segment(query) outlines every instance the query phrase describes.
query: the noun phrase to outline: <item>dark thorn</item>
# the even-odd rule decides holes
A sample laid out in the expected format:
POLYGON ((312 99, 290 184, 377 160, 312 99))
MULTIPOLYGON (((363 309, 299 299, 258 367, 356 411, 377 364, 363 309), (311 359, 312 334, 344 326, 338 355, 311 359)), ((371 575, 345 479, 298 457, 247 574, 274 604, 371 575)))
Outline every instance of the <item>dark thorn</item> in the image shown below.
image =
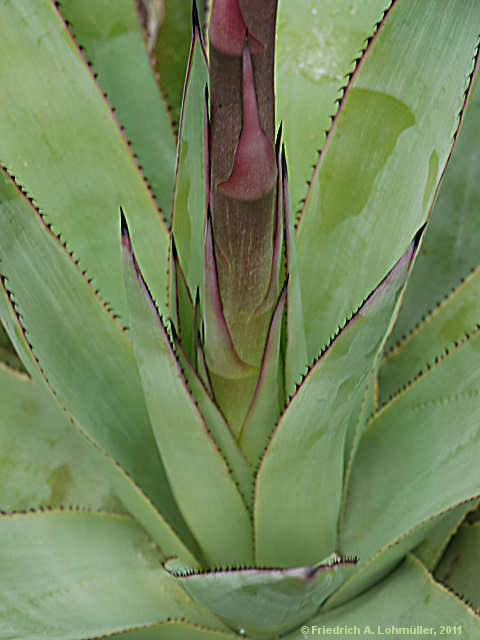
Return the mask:
POLYGON ((280 151, 280 147, 281 141, 282 136, 283 122, 280 122, 280 124, 277 133, 275 145, 276 154, 277 158, 280 151))
POLYGON ((120 212, 121 226, 120 224, 121 230, 121 235, 124 236, 129 237, 129 232, 128 227, 125 216, 123 210, 123 209, 120 205, 120 212))
POLYGON ((171 332, 172 334, 172 338, 175 344, 176 343, 178 342, 178 335, 175 326, 173 322, 171 322, 170 325, 171 332))
POLYGON ((195 32, 196 30, 200 31, 201 28, 198 13, 196 2, 196 0, 193 0, 192 9, 192 27, 193 37, 195 37, 195 32))
POLYGON ((172 260, 176 265, 178 262, 178 254, 175 241, 173 235, 172 238, 172 260))
POLYGON ((414 237, 412 242, 413 242, 415 248, 417 248, 424 230, 427 225, 426 221, 419 229, 416 233, 414 237))
POLYGON ((287 164, 286 161, 285 146, 286 145, 282 144, 281 157, 281 162, 282 178, 285 180, 288 176, 287 164))

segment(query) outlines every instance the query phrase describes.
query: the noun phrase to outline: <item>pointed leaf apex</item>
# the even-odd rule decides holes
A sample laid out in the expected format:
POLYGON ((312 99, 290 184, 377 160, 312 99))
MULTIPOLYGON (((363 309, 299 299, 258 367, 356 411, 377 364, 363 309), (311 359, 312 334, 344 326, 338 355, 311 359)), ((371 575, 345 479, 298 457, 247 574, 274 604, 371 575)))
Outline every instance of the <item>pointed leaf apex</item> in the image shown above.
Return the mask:
POLYGON ((201 29, 196 0, 193 0, 192 7, 192 24, 193 38, 195 35, 195 31, 201 29))
POLYGON ((420 244, 423 235, 428 223, 428 221, 421 226, 415 235, 412 241, 412 246, 413 246, 415 250, 420 244))
POLYGON ((128 238, 128 241, 130 241, 128 225, 125 216, 124 212, 122 207, 120 205, 120 227, 122 239, 122 243, 124 237, 128 238))
POLYGON ((175 240, 172 234, 172 260, 175 264, 175 266, 178 262, 178 252, 176 246, 175 240))
MULTIPOLYGON (((276 156, 278 157, 280 153, 280 147, 282 143, 283 122, 281 121, 277 131, 276 141, 275 144, 276 156)), ((283 144, 282 147, 283 149, 283 144)))
POLYGON ((134 260, 132 245, 127 221, 122 207, 120 207, 120 219, 121 241, 122 247, 129 253, 134 260))
POLYGON ((180 344, 180 342, 178 336, 177 330, 176 330, 174 322, 170 322, 170 328, 172 336, 173 341, 175 344, 176 345, 180 344))
POLYGON ((226 181, 219 184, 218 188, 227 196, 242 200, 257 200, 269 193, 274 186, 277 176, 277 171, 275 151, 272 144, 261 128, 250 48, 245 40, 242 62, 242 129, 235 153, 233 167, 230 176, 226 181))
POLYGON ((288 171, 286 159, 285 147, 284 143, 282 143, 281 156, 281 166, 283 181, 288 180, 288 171))

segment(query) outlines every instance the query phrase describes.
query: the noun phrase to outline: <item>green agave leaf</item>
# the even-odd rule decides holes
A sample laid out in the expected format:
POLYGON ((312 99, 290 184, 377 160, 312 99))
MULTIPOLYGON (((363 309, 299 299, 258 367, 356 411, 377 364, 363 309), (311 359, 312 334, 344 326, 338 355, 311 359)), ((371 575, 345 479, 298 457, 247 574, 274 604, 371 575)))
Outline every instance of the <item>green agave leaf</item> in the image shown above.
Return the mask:
POLYGON ((98 75, 98 81, 116 111, 134 151, 165 217, 170 217, 175 161, 175 140, 166 106, 153 77, 151 65, 145 47, 135 6, 132 0, 109 0, 99 3, 95 0, 61 0, 60 13, 71 22, 70 28, 78 43, 83 46, 86 57, 98 75))
POLYGON ((122 506, 114 494, 105 475, 99 470, 88 443, 74 430, 63 412, 48 392, 24 374, 0 364, 0 404, 2 408, 0 419, 0 508, 7 511, 44 505, 57 506, 64 504, 81 504, 95 509, 99 508, 122 512, 122 506))
POLYGON ((480 84, 478 80, 472 90, 468 105, 454 150, 436 200, 430 225, 412 276, 401 312, 390 343, 393 347, 440 300, 448 289, 457 286, 459 279, 478 264, 478 248, 480 244, 480 227, 476 213, 480 206, 480 149, 478 143, 478 132, 480 125, 480 84))
POLYGON ((217 447, 202 416, 189 392, 167 331, 142 277, 132 251, 125 220, 122 220, 122 239, 124 262, 124 276, 130 315, 131 332, 137 361, 154 433, 165 464, 175 498, 188 524, 194 532, 208 563, 235 562, 250 562, 252 555, 252 541, 251 524, 247 510, 228 468, 217 447))
POLYGON ((339 90, 345 83, 345 74, 351 70, 354 58, 359 52, 388 4, 388 0, 365 0, 360 3, 354 3, 350 0, 324 0, 320 3, 313 0, 298 3, 287 0, 279 0, 278 6, 276 52, 276 100, 277 122, 284 121, 286 145, 291 157, 295 159, 295 170, 292 175, 292 202, 295 211, 300 205, 300 199, 305 197, 307 189, 306 180, 311 176, 312 168, 331 122, 330 117, 335 111, 339 90))
POLYGON ((19 371, 24 371, 24 368, 9 338, 7 333, 0 323, 0 362, 6 365, 19 371))
POLYGON ((6 514, 0 516, 0 565, 2 569, 2 580, 0 584, 0 637, 33 640, 46 637, 59 640, 97 637, 113 634, 126 628, 146 625, 177 618, 218 630, 226 629, 213 615, 194 604, 162 567, 159 551, 141 528, 130 517, 105 513, 92 513, 74 509, 6 514))
POLYGON ((225 419, 192 365, 185 355, 178 339, 172 326, 172 331, 178 360, 181 365, 183 374, 194 399, 208 426, 209 431, 227 464, 247 506, 252 508, 253 490, 253 471, 249 465, 225 419))
MULTIPOLYGON (((180 118, 185 72, 189 55, 189 45, 192 27, 192 0, 164 0, 164 7, 163 18, 159 26, 153 52, 157 81, 163 92, 171 110, 171 116, 173 120, 173 126, 178 126, 180 118)), ((200 11, 202 8, 200 1, 200 11)))
POLYGON ((302 566, 336 549, 337 522, 343 485, 344 442, 351 409, 356 397, 362 397, 369 372, 382 345, 407 277, 417 244, 415 239, 403 257, 359 309, 347 322, 312 366, 280 418, 260 464, 256 482, 255 513, 256 562, 269 565, 302 566), (285 478, 295 478, 295 483, 285 482, 285 478))
MULTIPOLYGON (((363 394, 356 397, 354 403, 351 408, 351 415, 347 426, 344 453, 344 494, 348 485, 351 470, 357 449, 367 420, 376 408, 376 382, 377 374, 380 362, 379 356, 375 365, 372 369, 369 376, 368 383, 365 385, 363 394)), ((392 323, 396 319, 392 317, 392 323)))
POLYGON ((126 505, 152 534, 166 553, 175 553, 193 561, 192 557, 174 532, 172 526, 193 549, 194 543, 174 501, 151 429, 131 343, 78 266, 35 207, 5 173, 0 174, 0 272, 2 276, 2 319, 6 324, 17 351, 35 379, 42 378, 75 425, 97 448, 97 458, 108 470, 112 484, 126 505))
POLYGON ((468 519, 469 522, 476 522, 480 520, 480 507, 477 507, 473 512, 469 514, 468 519))
POLYGON ((385 354, 379 373, 379 399, 381 403, 386 401, 421 370, 425 370, 425 363, 433 363, 442 349, 454 347, 456 342, 469 332, 475 329, 480 316, 480 266, 473 271, 425 317, 424 321, 407 334, 407 336, 385 354))
POLYGON ((480 618, 464 603, 435 581, 415 557, 409 556, 402 565, 388 578, 361 596, 344 605, 326 613, 321 614, 309 621, 302 629, 285 636, 285 640, 301 640, 306 637, 315 637, 321 634, 321 630, 340 626, 344 629, 357 629, 346 636, 340 631, 338 637, 346 638, 353 636, 364 640, 382 635, 402 638, 411 637, 418 638, 426 636, 440 635, 442 627, 446 631, 456 626, 456 631, 444 637, 455 637, 456 632, 465 640, 476 640, 480 630, 480 618))
POLYGON ((433 572, 441 557, 450 540, 455 534, 467 515, 478 507, 480 503, 478 500, 473 502, 468 502, 452 509, 439 519, 432 532, 415 550, 415 554, 426 567, 433 572))
POLYGON ((253 465, 258 463, 271 435, 272 427, 278 419, 284 399, 279 392, 281 388, 280 351, 280 345, 282 325, 287 289, 287 283, 285 283, 274 310, 268 333, 263 357, 257 382, 254 393, 239 435, 239 443, 249 462, 253 465))
POLYGON ((153 290, 160 304, 166 305, 166 272, 168 253, 168 231, 138 168, 124 136, 80 51, 72 39, 53 2, 49 0, 27 0, 21 3, 6 0, 0 4, 0 37, 3 53, 0 57, 0 74, 2 78, 0 136, 2 142, 0 160, 35 196, 36 200, 48 213, 48 220, 75 253, 118 314, 123 316, 126 309, 121 277, 121 259, 117 241, 118 208, 121 204, 131 212, 133 236, 142 266, 151 281, 153 290))
MULTIPOLYGON (((179 333, 182 338, 184 348, 188 357, 191 361, 195 363, 197 341, 196 330, 196 310, 185 277, 183 270, 179 262, 175 241, 172 237, 172 243, 170 263, 170 318, 172 325, 177 328, 179 333)), ((199 302, 197 308, 199 311, 199 302)))
MULTIPOLYGON (((37 368, 37 364, 30 350, 30 346, 26 340, 23 332, 21 326, 19 326, 18 319, 5 286, 5 281, 0 277, 0 321, 3 325, 7 338, 9 344, 11 344, 19 359, 23 370, 28 370, 28 374, 37 382, 43 384, 43 379, 37 368)), ((3 266, 0 260, 0 275, 3 266)))
POLYGON ((285 151, 283 146, 281 160, 281 168, 283 192, 285 257, 286 267, 286 274, 288 278, 286 304, 285 337, 285 393, 290 397, 295 391, 296 386, 299 382, 308 364, 307 351, 301 295, 301 289, 299 279, 293 215, 291 209, 289 184, 285 151))
POLYGON ((173 234, 180 261, 191 293, 202 287, 203 241, 205 219, 206 191, 204 176, 204 150, 208 143, 208 135, 204 127, 204 118, 208 117, 208 106, 205 102, 205 91, 208 81, 208 72, 204 47, 197 13, 194 10, 194 20, 191 47, 188 62, 180 121, 177 155, 177 170, 175 183, 173 209, 173 234))
MULTIPOLYGON (((295 627, 303 621, 308 620, 328 597, 344 580, 356 563, 356 559, 342 559, 335 554, 313 566, 287 569, 267 568, 253 568, 218 570, 206 573, 175 574, 177 581, 191 597, 195 601, 216 614, 241 635, 270 638, 295 627)), ((169 570, 168 562, 165 567, 169 570)))
POLYGON ((351 597, 380 577, 398 557, 398 549, 387 557, 382 553, 402 541, 404 552, 417 546, 431 531, 435 518, 462 503, 479 496, 480 470, 477 463, 480 434, 478 415, 480 392, 480 372, 477 366, 480 343, 480 329, 474 333, 468 337, 454 350, 445 355, 437 365, 419 377, 374 415, 364 431, 351 473, 340 531, 340 548, 359 555, 358 580, 356 575, 337 592, 339 600, 351 597))
POLYGON ((468 523, 462 525, 452 540, 435 573, 436 578, 446 584, 449 588, 463 596, 475 609, 480 610, 480 521, 472 524, 468 523))
POLYGON ((480 6, 476 0, 455 0, 439 12, 436 0, 415 0, 411 2, 393 1, 350 78, 317 163, 297 231, 297 250, 309 356, 315 355, 341 320, 346 310, 354 308, 367 294, 402 254, 414 232, 427 218, 440 177, 451 150, 474 62, 480 16, 480 6))

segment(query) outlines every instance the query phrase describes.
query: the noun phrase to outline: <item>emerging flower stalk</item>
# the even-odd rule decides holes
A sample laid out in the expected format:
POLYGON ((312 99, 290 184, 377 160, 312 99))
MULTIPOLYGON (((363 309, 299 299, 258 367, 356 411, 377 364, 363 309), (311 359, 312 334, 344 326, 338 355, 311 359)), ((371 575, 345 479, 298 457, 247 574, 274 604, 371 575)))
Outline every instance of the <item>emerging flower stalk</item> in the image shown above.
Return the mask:
MULTIPOLYGON (((232 366, 225 367, 224 351, 221 355, 217 344, 212 344, 218 332, 212 329, 212 319, 206 325, 206 343, 207 363, 213 377, 214 388, 219 396, 242 396, 240 414, 245 412, 258 375, 268 330, 276 300, 271 294, 272 264, 276 232, 275 195, 279 171, 274 142, 274 106, 273 73, 276 1, 265 2, 263 12, 253 11, 249 3, 236 0, 214 0, 209 30, 210 93, 211 97, 207 162, 209 193, 211 208, 211 238, 216 264, 215 275, 211 269, 213 257, 205 256, 204 290, 206 294, 210 278, 217 277, 222 313, 217 318, 218 326, 223 324, 230 337, 232 366), (250 378, 236 383, 237 393, 231 389, 231 379, 250 378)), ((274 289, 278 292, 278 272, 274 289)))

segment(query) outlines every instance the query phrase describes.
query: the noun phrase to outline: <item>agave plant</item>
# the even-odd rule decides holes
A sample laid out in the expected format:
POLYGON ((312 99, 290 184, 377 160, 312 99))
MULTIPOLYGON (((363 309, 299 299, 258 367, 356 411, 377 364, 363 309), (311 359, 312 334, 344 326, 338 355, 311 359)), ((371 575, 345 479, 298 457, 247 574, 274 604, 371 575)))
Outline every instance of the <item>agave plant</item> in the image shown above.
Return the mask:
POLYGON ((480 630, 480 535, 472 513, 480 497, 480 309, 478 135, 480 92, 475 90, 480 19, 479 0, 371 0, 366 1, 216 0, 200 13, 182 0, 166 0, 151 14, 146 2, 77 0, 0 0, 1 57, 0 182, 0 316, 6 332, 1 332, 0 637, 10 639, 111 637, 128 640, 341 637, 445 635, 476 639, 480 630), (468 104, 472 104, 442 190, 436 195, 468 104))

